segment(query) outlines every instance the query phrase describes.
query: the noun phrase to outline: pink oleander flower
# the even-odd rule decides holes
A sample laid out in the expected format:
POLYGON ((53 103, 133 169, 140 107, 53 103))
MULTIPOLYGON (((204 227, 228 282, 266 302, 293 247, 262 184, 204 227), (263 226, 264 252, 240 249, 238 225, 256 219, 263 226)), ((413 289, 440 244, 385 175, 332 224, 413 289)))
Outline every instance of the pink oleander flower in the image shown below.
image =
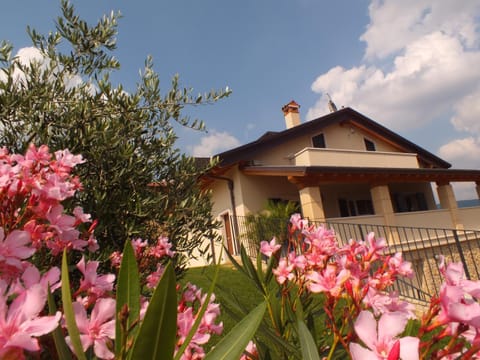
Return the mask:
POLYGON ((148 241, 146 239, 145 241, 140 238, 135 239, 131 240, 131 242, 136 258, 138 259, 141 255, 143 251, 148 245, 148 241))
POLYGON ((41 275, 38 269, 32 264, 28 263, 28 264, 20 278, 11 284, 9 291, 9 295, 14 294, 19 294, 33 286, 37 284, 41 286, 47 291, 49 285, 52 292, 59 288, 61 286, 60 277, 60 269, 57 267, 51 267, 48 271, 41 275))
POLYGON ((340 270, 337 275, 337 269, 335 265, 327 265, 326 269, 321 272, 313 271, 305 277, 311 282, 307 285, 310 291, 316 293, 322 292, 326 292, 330 293, 333 297, 337 297, 342 291, 344 283, 348 280, 350 276, 350 272, 345 269, 340 270))
POLYGON ((250 340, 245 349, 245 353, 243 354, 242 355, 239 360, 258 360, 259 358, 259 356, 257 348, 254 342, 250 340))
POLYGON ((415 310, 415 306, 406 301, 400 300, 398 293, 394 292, 386 293, 377 291, 374 287, 369 287, 368 291, 366 295, 363 300, 363 303, 368 306, 371 307, 375 315, 378 316, 384 313, 390 312, 396 312, 404 314, 408 319, 415 319, 416 317, 414 312, 415 310))
POLYGON ((122 253, 118 251, 114 251, 109 257, 112 267, 119 268, 122 260, 123 255, 122 253))
POLYGON ((294 231, 297 230, 302 230, 308 226, 308 220, 306 219, 302 219, 301 215, 297 213, 290 216, 290 222, 293 228, 292 230, 294 231))
POLYGON ((395 255, 389 258, 388 263, 388 264, 392 270, 401 275, 407 277, 411 277, 413 276, 413 272, 412 267, 410 262, 406 261, 403 260, 402 255, 401 253, 396 253, 395 255))
POLYGON ((8 307, 7 297, 0 293, 0 358, 4 358, 4 356, 15 354, 17 359, 26 359, 22 350, 33 351, 39 351, 40 347, 36 338, 51 332, 57 327, 61 318, 60 311, 53 316, 39 316, 45 305, 47 293, 42 285, 36 284, 18 295, 8 307))
POLYGON ((36 249, 28 246, 31 242, 30 234, 26 231, 14 230, 5 237, 4 229, 0 226, 0 274, 2 278, 14 278, 18 276, 23 269, 22 260, 27 259, 35 253, 36 249))
POLYGON ((157 243, 154 247, 150 248, 150 255, 151 255, 157 258, 162 258, 163 256, 167 256, 172 258, 175 254, 175 252, 171 250, 172 245, 169 241, 167 237, 163 236, 161 236, 157 239, 157 243))
POLYGON ((85 264, 85 258, 82 256, 81 260, 77 263, 77 267, 83 275, 83 279, 80 280, 80 284, 79 288, 75 294, 78 294, 85 291, 91 296, 93 295, 94 299, 102 296, 113 289, 113 283, 115 280, 115 275, 113 274, 98 275, 97 270, 99 265, 99 261, 89 261, 85 264))
POLYGON ((261 241, 260 246, 260 252, 264 255, 268 257, 271 257, 273 253, 277 252, 281 247, 281 245, 280 244, 276 244, 276 239, 275 237, 269 242, 265 241, 261 241))
POLYGON ((386 239, 382 238, 378 238, 380 239, 375 238, 374 232, 370 232, 367 236, 367 238, 366 242, 368 250, 367 251, 367 257, 368 261, 373 261, 379 259, 383 252, 387 247, 386 239))
MULTIPOLYGON (((80 338, 84 352, 93 345, 95 355, 101 359, 113 359, 114 357, 112 340, 115 338, 115 311, 116 303, 114 299, 108 298, 101 298, 96 302, 91 314, 90 319, 87 317, 87 313, 83 304, 76 302, 73 303, 73 307, 76 321, 80 334, 80 338)), ((69 335, 65 340, 74 352, 69 335)))
POLYGON ((160 280, 161 277, 164 271, 164 267, 160 264, 157 264, 157 266, 156 271, 147 276, 146 280, 147 280, 146 286, 151 289, 155 288, 160 280))
POLYGON ((295 276, 292 272, 294 269, 294 264, 289 264, 285 258, 281 258, 280 260, 277 268, 272 270, 273 273, 276 277, 278 283, 281 284, 288 280, 292 281, 295 277, 295 276))
POLYGON ((367 347, 367 349, 356 343, 351 343, 349 348, 353 360, 395 360, 402 359, 415 360, 419 359, 419 338, 409 337, 398 338, 398 335, 402 333, 406 325, 408 320, 403 314, 397 313, 387 313, 383 314, 378 322, 378 331, 377 328, 377 322, 371 312, 367 311, 362 311, 359 315, 354 324, 354 328, 357 335, 367 347))

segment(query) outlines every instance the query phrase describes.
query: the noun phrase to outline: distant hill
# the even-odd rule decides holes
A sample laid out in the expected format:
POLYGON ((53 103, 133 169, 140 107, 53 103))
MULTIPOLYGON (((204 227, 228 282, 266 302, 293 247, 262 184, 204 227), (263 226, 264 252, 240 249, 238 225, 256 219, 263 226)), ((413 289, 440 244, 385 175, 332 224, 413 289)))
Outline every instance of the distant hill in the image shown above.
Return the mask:
POLYGON ((478 199, 472 199, 470 200, 458 200, 457 203, 459 208, 470 207, 476 206, 480 206, 480 200, 478 199))

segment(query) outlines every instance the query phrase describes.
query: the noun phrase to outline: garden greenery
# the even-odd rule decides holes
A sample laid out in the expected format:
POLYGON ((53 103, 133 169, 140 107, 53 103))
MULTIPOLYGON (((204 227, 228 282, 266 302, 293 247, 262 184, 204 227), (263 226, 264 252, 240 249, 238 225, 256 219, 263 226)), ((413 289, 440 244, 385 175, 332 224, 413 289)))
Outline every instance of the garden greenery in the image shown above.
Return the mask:
POLYGON ((180 87, 178 75, 173 78, 169 87, 160 88, 160 77, 154 70, 153 59, 147 58, 135 88, 128 89, 111 81, 111 75, 120 69, 120 63, 115 57, 117 28, 120 14, 112 12, 91 25, 77 15, 73 5, 66 0, 61 0, 62 15, 56 19, 56 30, 44 36, 33 29, 27 29, 33 45, 13 57, 13 45, 0 41, 0 146, 5 146, 12 151, 23 153, 31 143, 48 145, 52 151, 67 149, 84 157, 87 161, 75 169, 86 191, 79 193, 63 205, 70 210, 79 205, 99 221, 96 227, 96 236, 101 244, 104 259, 110 250, 122 250, 125 239, 133 237, 155 238, 167 233, 175 250, 174 260, 177 273, 181 272, 187 261, 205 238, 215 240, 217 223, 210 216, 211 204, 208 194, 200 189, 197 179, 211 164, 198 167, 194 159, 181 153, 176 147, 175 123, 201 130, 204 124, 183 114, 184 107, 213 103, 229 95, 229 88, 195 96, 190 89, 180 87), (29 61, 19 55, 29 53, 29 61))

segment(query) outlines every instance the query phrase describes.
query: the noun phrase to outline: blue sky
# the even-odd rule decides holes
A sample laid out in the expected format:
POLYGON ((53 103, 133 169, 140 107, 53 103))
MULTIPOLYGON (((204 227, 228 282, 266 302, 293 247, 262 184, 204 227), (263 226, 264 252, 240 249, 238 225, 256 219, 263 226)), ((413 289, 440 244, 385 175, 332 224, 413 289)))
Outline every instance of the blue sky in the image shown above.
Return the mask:
MULTIPOLYGON (((178 72, 183 86, 192 87, 196 93, 229 86, 233 91, 231 97, 215 105, 189 109, 189 113, 204 120, 209 130, 207 134, 178 128, 179 146, 188 153, 205 156, 254 140, 266 131, 285 129, 281 106, 293 99, 301 105, 302 120, 306 121, 327 113, 325 93, 329 93, 338 107, 350 106, 449 161, 457 168, 480 168, 480 35, 479 30, 480 0, 341 0, 337 1, 301 0, 187 1, 119 0, 115 1, 79 0, 73 2, 81 16, 92 22, 112 10, 119 10, 123 15, 119 25, 117 56, 123 66, 114 76, 114 80, 123 83, 127 89, 134 86, 147 55, 153 55, 156 69, 167 89, 172 75, 178 72)), ((25 30, 28 24, 44 33, 54 29, 54 19, 59 13, 59 1, 20 0, 5 2, 0 13, 0 38, 11 41, 17 50, 31 45, 25 30)))

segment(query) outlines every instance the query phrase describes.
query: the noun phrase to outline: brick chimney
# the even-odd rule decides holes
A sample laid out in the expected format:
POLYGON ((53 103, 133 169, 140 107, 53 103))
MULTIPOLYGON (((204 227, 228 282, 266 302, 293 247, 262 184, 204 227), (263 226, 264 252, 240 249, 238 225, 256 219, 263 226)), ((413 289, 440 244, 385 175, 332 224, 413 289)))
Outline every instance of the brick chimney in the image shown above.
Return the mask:
POLYGON ((287 129, 293 128, 301 123, 299 111, 300 105, 298 104, 293 100, 292 101, 282 107, 282 110, 284 114, 285 120, 286 125, 287 129))

